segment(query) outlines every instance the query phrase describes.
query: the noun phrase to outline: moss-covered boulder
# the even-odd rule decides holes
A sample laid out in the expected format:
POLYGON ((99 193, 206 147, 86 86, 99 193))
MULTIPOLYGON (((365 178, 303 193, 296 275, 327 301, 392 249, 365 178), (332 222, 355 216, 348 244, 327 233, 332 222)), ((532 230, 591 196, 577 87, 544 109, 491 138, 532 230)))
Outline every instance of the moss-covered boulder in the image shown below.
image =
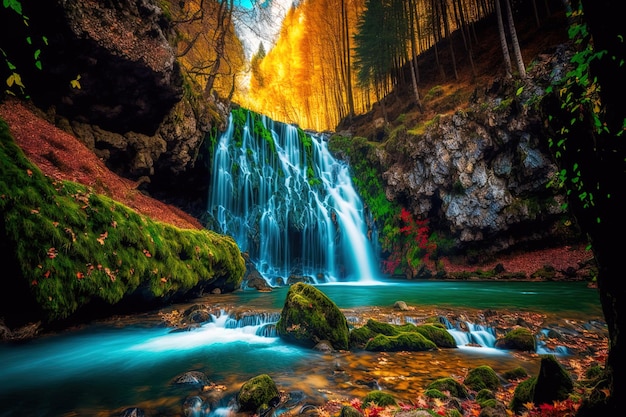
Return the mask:
POLYGON ((507 371, 506 371, 502 374, 503 378, 504 378, 509 381, 518 380, 524 379, 524 378, 528 377, 528 374, 526 370, 520 366, 519 366, 511 370, 507 371))
POLYGON ((363 413, 360 412, 360 411, 353 407, 349 405, 345 405, 341 408, 340 412, 339 417, 363 417, 363 413))
POLYGON ((363 407, 366 407, 370 405, 375 404, 381 407, 393 406, 397 405, 397 401, 395 399, 390 393, 384 391, 377 390, 371 391, 362 399, 363 407))
POLYGON ((261 374, 250 379, 244 383, 237 394, 236 399, 239 411, 244 412, 255 412, 266 409, 278 403, 279 396, 279 392, 275 383, 269 375, 265 374, 261 374))
POLYGON ((485 388, 478 391, 475 398, 476 401, 481 407, 494 406, 495 404, 496 397, 493 391, 485 388))
POLYGON ((475 391, 479 391, 484 389, 495 390, 500 387, 500 380, 497 374, 490 366, 484 365, 471 369, 470 369, 464 381, 464 385, 475 391))
POLYGON ((495 346, 496 348, 501 349, 525 351, 529 351, 534 352, 536 349, 536 341, 534 336, 529 329, 522 327, 518 327, 509 331, 502 337, 497 340, 495 346))
POLYGON ((334 302, 327 297, 324 293, 312 285, 304 283, 296 283, 289 288, 280 318, 276 325, 276 329, 279 336, 288 341, 310 347, 314 347, 319 342, 323 340, 330 342, 335 349, 347 350, 349 346, 349 330, 346 318, 334 302))
POLYGON ((370 351, 394 352, 401 351, 426 351, 436 349, 437 347, 435 343, 427 339, 422 334, 414 332, 404 332, 394 336, 390 336, 379 334, 367 342, 364 349, 370 351))
POLYGON ((438 379, 430 383, 426 388, 427 390, 431 389, 435 389, 444 392, 446 391, 450 393, 450 396, 459 398, 464 399, 469 397, 468 392, 466 387, 453 378, 449 377, 438 379))
POLYGON ((379 351, 393 351, 406 350, 417 351, 430 350, 439 347, 449 348, 456 347, 456 343, 453 337, 445 328, 429 324, 416 326, 410 323, 399 325, 391 324, 369 319, 365 325, 354 329, 350 333, 350 346, 358 348, 362 348, 366 350, 379 351))
POLYGON ((551 403, 555 401, 561 401, 567 399, 569 395, 573 390, 573 382, 570 375, 556 359, 553 355, 546 355, 541 358, 540 368, 535 388, 534 399, 535 404, 551 403))
POLYGON ((456 348, 457 346, 453 336, 444 328, 440 326, 433 325, 427 324, 415 326, 417 332, 421 334, 441 348, 456 348))
POLYGON ((531 377, 519 383, 514 390, 514 394, 509 404, 510 409, 517 413, 523 411, 524 407, 524 404, 533 402, 533 398, 537 379, 537 377, 531 377))
POLYGON ((525 403, 530 402, 534 403, 535 405, 550 404, 556 401, 562 401, 568 398, 573 390, 573 381, 569 374, 556 359, 553 355, 543 355, 541 359, 539 375, 523 381, 517 386, 509 407, 513 410, 517 412, 522 410, 525 403))

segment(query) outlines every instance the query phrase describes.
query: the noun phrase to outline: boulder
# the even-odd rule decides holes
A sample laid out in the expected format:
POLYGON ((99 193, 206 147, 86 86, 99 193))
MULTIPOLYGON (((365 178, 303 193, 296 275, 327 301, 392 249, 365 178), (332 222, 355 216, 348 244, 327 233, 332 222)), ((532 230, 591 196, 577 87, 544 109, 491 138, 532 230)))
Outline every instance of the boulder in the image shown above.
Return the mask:
POLYGON ((524 351, 530 351, 534 352, 536 349, 536 341, 534 336, 529 329, 522 327, 518 327, 511 330, 501 338, 496 341, 495 348, 524 351))
POLYGON ((317 343, 326 340, 337 350, 348 350, 349 330, 346 318, 334 302, 318 289, 312 285, 300 282, 293 285, 289 288, 279 321, 277 323, 276 328, 279 336, 287 341, 313 348, 317 343))
POLYGON ((269 375, 265 374, 261 374, 246 381, 242 386, 236 397, 238 410, 242 412, 257 412, 258 410, 265 409, 278 404, 279 400, 279 392, 275 383, 269 375))

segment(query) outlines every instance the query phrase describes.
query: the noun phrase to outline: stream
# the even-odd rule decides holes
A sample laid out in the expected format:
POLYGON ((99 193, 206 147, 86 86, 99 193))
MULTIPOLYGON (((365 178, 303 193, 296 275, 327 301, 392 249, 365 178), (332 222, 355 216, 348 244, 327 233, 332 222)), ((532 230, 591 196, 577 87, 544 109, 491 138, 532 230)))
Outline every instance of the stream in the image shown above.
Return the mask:
MULTIPOLYGON (((143 409, 146 416, 221 416, 234 413, 233 400, 241 385, 252 377, 266 372, 292 400, 292 407, 318 406, 330 400, 346 401, 362 397, 372 389, 385 389, 404 402, 417 397, 427 383, 437 378, 463 374, 467 369, 487 364, 500 373, 521 366, 531 375, 538 372, 539 353, 552 353, 564 358, 571 354, 565 350, 547 350, 525 355, 493 348, 494 330, 466 323, 474 336, 469 344, 467 329, 448 328, 457 341, 458 348, 424 352, 385 353, 360 351, 321 352, 285 343, 272 331, 272 324, 278 320, 288 287, 279 287, 270 292, 244 291, 206 296, 187 305, 176 305, 150 314, 115 318, 26 342, 0 345, 0 416, 119 416, 126 409, 136 407, 143 409), (208 305, 214 313, 210 320, 191 330, 178 331, 166 325, 161 317, 194 304, 208 305), (176 379, 190 370, 206 374, 206 384, 176 384, 176 379), (196 401, 195 411, 184 405, 196 401)), ((601 331, 602 315, 597 292, 582 282, 459 282, 441 281, 403 282, 383 281, 366 285, 357 283, 323 284, 317 286, 339 306, 352 326, 371 317, 392 322, 418 322, 437 311, 461 312, 491 310, 495 315, 516 312, 537 312, 548 322, 572 324, 601 331), (391 308, 397 300, 405 301, 410 310, 400 312, 391 308)))

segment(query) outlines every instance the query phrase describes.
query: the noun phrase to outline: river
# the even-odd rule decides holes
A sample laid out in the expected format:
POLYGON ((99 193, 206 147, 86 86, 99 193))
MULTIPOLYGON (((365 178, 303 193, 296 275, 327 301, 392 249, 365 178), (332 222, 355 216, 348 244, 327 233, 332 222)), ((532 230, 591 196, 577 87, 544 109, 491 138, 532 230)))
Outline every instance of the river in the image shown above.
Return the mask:
MULTIPOLYGON (((211 307, 214 317, 197 328, 182 332, 167 326, 162 318, 185 309, 189 305, 175 305, 151 314, 117 318, 25 342, 0 345, 0 416, 113 416, 130 407, 140 407, 150 416, 200 415, 217 417, 233 411, 232 400, 246 379, 264 373, 270 374, 280 389, 293 398, 293 406, 318 406, 330 400, 345 401, 362 397, 372 389, 385 389, 404 402, 416 398, 428 382, 437 378, 462 374, 472 367, 487 364, 500 373, 522 365, 530 375, 538 373, 539 352, 522 354, 474 344, 430 352, 407 352, 389 353, 350 351, 326 353, 287 344, 270 331, 259 331, 278 319, 288 287, 279 287, 270 292, 245 291, 204 297, 192 303, 211 307), (174 383, 176 378, 188 371, 199 371, 206 375, 209 383, 202 386, 174 383), (194 414, 184 414, 184 400, 199 397, 204 405, 194 414)), ((419 321, 432 314, 448 312, 454 317, 464 313, 469 320, 487 311, 502 318, 522 316, 561 326, 575 337, 583 337, 583 328, 603 332, 602 315, 597 292, 582 282, 454 282, 450 281, 396 282, 386 281, 376 284, 322 284, 317 287, 340 307, 353 326, 369 317, 393 322, 419 321), (401 312, 392 308, 398 300, 406 301, 409 310, 401 312)), ((554 350, 563 360, 576 355, 572 352, 554 350)))

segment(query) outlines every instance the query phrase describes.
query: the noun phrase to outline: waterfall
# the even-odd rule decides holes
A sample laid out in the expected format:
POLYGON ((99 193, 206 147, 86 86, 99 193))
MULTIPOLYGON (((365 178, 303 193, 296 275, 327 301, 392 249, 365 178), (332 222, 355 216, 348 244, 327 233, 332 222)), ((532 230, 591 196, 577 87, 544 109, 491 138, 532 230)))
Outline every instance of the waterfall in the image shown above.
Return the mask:
POLYGON ((361 283, 376 281, 378 266, 377 252, 372 244, 377 239, 368 239, 368 225, 363 204, 352 183, 348 165, 334 158, 329 151, 325 135, 305 132, 295 126, 274 121, 264 116, 242 109, 231 111, 227 130, 221 134, 214 146, 212 180, 209 196, 208 212, 213 222, 208 226, 220 233, 232 236, 243 252, 247 252, 259 271, 271 285, 280 285, 291 275, 306 276, 316 283, 353 281, 361 283))

